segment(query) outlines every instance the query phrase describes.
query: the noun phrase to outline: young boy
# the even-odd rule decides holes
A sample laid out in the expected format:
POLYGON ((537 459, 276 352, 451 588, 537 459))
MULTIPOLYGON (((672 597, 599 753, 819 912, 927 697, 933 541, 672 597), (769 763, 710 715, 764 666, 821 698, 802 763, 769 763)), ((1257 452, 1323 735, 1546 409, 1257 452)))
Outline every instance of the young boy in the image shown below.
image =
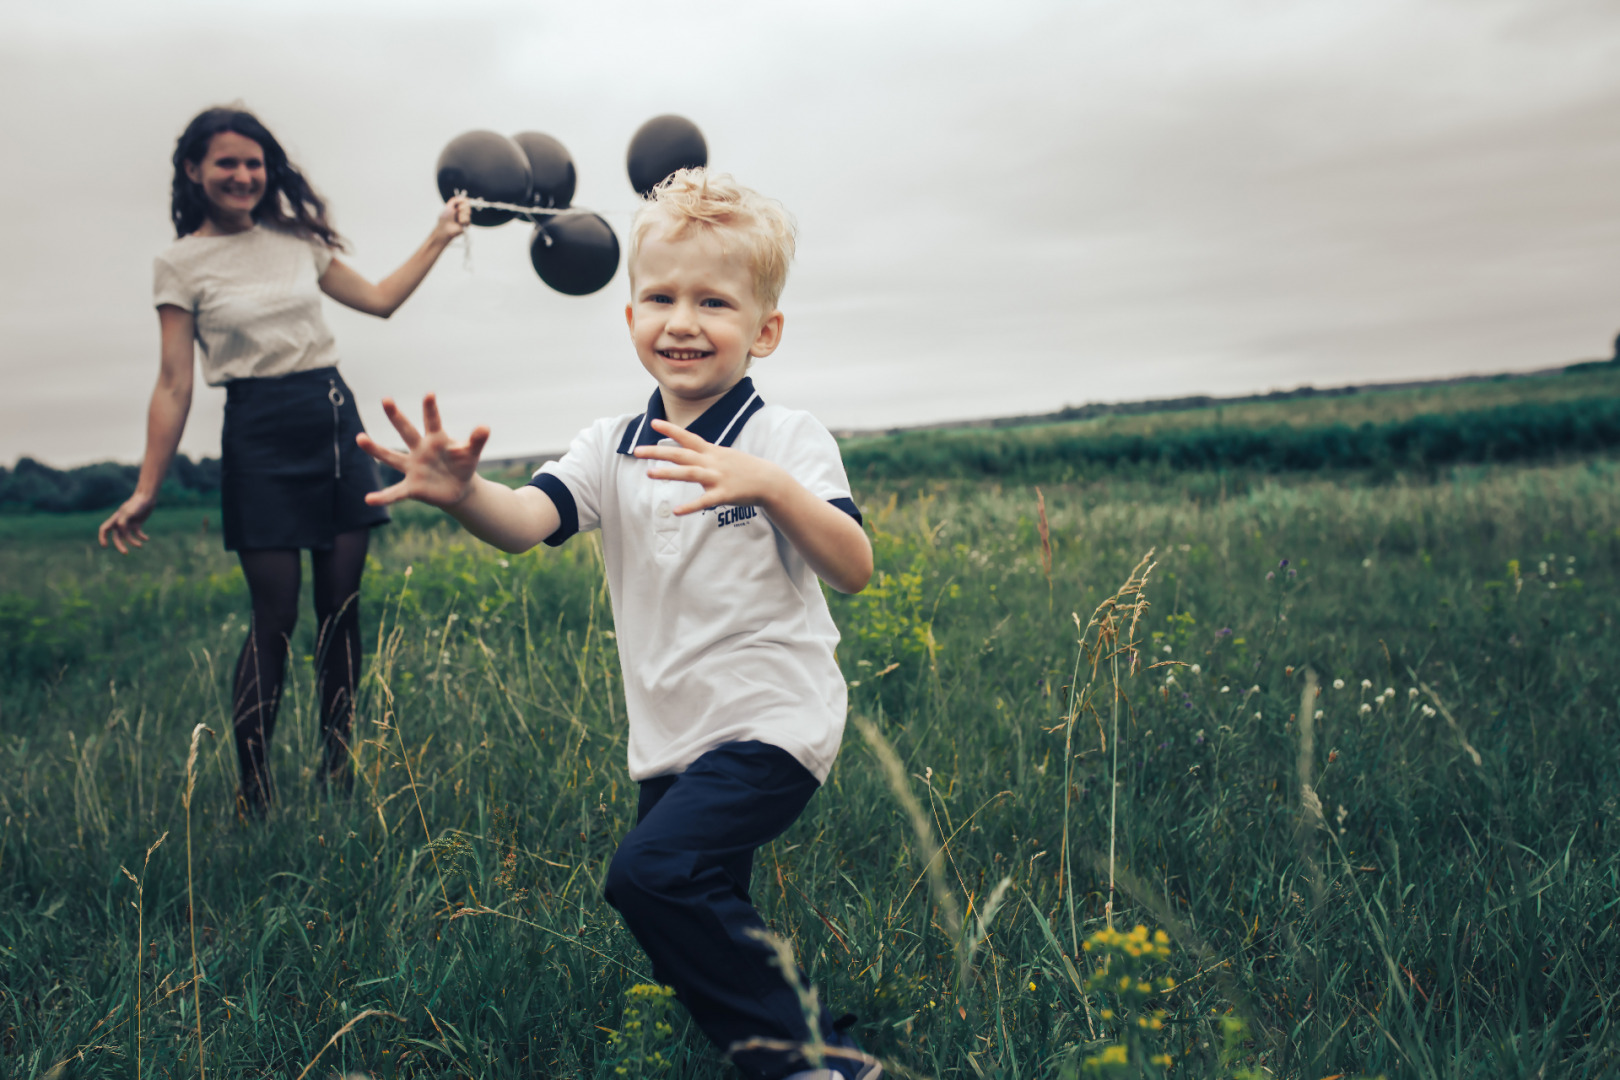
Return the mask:
MULTIPOLYGON (((632 295, 625 314, 637 356, 659 385, 642 413, 600 420, 579 434, 562 460, 545 464, 527 487, 512 491, 475 473, 489 429, 476 427, 465 445, 453 445, 442 429, 433 396, 424 399, 422 433, 386 399, 383 406, 410 452, 389 452, 361 435, 361 446, 406 475, 398 484, 367 498, 378 505, 409 497, 443 508, 475 535, 508 553, 562 543, 577 532, 601 529, 629 718, 629 770, 640 786, 638 820, 613 857, 604 892, 651 959, 655 979, 671 985, 698 1025, 722 1051, 752 1038, 803 1045, 809 1035, 800 1004, 755 932, 764 928, 748 893, 754 851, 779 835, 799 816, 833 764, 845 722, 846 688, 833 656, 838 637, 817 578, 848 594, 865 588, 873 559, 834 439, 811 415, 765 404, 746 375, 752 359, 769 355, 782 339, 784 316, 776 306, 794 250, 793 223, 780 206, 729 179, 696 169, 679 171, 659 186, 632 222, 628 262, 632 295)), ((882 1070, 855 1057, 828 1056, 819 1070, 791 1051, 752 1049, 733 1053, 734 1063, 756 1080, 875 1078, 882 1070)), ((821 1035, 833 1047, 854 1047, 822 1009, 821 1035)))

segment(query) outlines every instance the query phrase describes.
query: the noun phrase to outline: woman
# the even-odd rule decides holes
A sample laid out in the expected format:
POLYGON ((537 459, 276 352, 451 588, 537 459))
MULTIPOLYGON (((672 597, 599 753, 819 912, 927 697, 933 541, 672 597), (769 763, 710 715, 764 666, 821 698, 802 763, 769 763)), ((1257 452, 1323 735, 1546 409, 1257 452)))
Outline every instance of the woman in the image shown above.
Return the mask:
POLYGON ((124 553, 148 539, 143 529, 183 432, 192 396, 194 353, 200 352, 204 380, 227 389, 222 449, 222 516, 225 547, 239 555, 253 604, 250 628, 234 672, 233 725, 241 773, 240 804, 245 813, 262 814, 273 794, 266 754, 275 721, 291 633, 296 623, 302 548, 311 550, 317 632, 316 674, 324 747, 323 782, 351 785, 348 748, 361 645, 358 597, 371 528, 389 521, 386 511, 365 505, 365 495, 378 487, 375 467, 354 441, 362 429, 352 394, 338 372, 334 341, 322 318, 320 292, 353 309, 386 318, 407 299, 469 219, 464 198, 449 201, 424 244, 395 272, 374 285, 334 256, 343 243, 326 219, 325 205, 268 130, 246 110, 214 107, 193 119, 175 147, 171 212, 178 240, 155 261, 155 295, 162 340, 160 375, 149 406, 146 450, 135 493, 99 528, 99 539, 124 553))

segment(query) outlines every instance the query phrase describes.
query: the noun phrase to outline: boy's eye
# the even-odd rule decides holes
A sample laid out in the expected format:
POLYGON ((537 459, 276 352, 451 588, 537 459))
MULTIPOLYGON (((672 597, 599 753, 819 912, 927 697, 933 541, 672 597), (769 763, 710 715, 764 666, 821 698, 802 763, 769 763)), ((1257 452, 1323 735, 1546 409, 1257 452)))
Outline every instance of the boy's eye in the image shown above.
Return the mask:
POLYGON ((724 300, 717 298, 706 298, 701 302, 701 306, 716 308, 722 308, 728 306, 724 300))
POLYGON ((670 296, 663 294, 652 294, 646 297, 647 302, 658 304, 668 304, 673 302, 670 296))

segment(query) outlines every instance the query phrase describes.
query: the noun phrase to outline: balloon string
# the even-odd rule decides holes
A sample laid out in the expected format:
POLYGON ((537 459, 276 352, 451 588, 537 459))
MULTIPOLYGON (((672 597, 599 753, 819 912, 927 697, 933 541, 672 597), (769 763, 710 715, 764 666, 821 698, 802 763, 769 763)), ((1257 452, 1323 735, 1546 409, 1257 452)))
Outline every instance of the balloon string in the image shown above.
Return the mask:
MULTIPOLYGON (((472 209, 491 209, 511 212, 532 221, 537 217, 584 215, 594 212, 580 208, 571 208, 557 209, 522 205, 483 199, 475 197, 467 197, 468 206, 472 209)), ((464 191, 456 191, 456 195, 466 196, 464 191)))

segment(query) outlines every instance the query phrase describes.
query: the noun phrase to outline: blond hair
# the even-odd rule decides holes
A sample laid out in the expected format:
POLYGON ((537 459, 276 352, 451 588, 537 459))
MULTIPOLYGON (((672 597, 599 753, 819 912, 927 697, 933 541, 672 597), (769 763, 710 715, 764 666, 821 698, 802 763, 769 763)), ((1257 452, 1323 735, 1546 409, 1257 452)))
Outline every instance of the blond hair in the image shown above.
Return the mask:
POLYGON ((736 182, 729 174, 710 175, 703 167, 678 170, 656 186, 632 220, 628 262, 633 270, 638 248, 655 223, 664 223, 667 238, 675 239, 692 227, 721 235, 723 242, 736 244, 750 258, 757 298, 767 310, 774 310, 785 285, 789 264, 794 256, 796 224, 782 205, 736 182))

